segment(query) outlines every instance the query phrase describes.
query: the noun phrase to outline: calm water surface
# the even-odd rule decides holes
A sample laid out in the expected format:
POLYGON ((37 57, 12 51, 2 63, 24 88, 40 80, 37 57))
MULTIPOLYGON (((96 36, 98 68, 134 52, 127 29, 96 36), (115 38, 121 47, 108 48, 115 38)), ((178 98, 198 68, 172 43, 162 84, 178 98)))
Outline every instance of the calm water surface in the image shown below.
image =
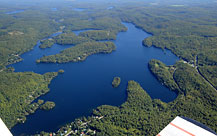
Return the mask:
POLYGON ((74 12, 75 11, 81 12, 87 9, 83 8, 73 8, 74 12))
MULTIPOLYGON (((117 47, 116 51, 115 51, 110 54, 99 54, 90 56, 83 62, 59 64, 36 64, 35 61, 44 55, 50 55, 55 54, 62 50, 74 46, 72 45, 63 46, 55 44, 52 48, 44 49, 39 49, 40 41, 34 48, 34 49, 26 53, 21 56, 24 60, 18 63, 12 65, 15 69, 16 72, 32 71, 38 73, 43 74, 47 72, 56 71, 62 69, 66 72, 60 75, 53 80, 49 86, 50 92, 45 95, 40 97, 40 99, 52 101, 56 102, 56 107, 50 111, 37 110, 35 114, 27 116, 27 121, 23 124, 19 124, 12 128, 12 132, 15 136, 22 134, 31 134, 42 131, 55 131, 62 125, 72 121, 76 118, 90 115, 92 110, 98 106, 105 104, 118 106, 125 102, 127 96, 126 94, 127 82, 130 80, 134 80, 140 83, 141 85, 148 93, 153 98, 157 98, 167 102, 174 100, 177 95, 173 92, 169 91, 169 89, 161 85, 151 73, 148 68, 148 62, 152 59, 158 59, 168 65, 174 64, 179 59, 168 50, 164 50, 152 47, 149 48, 142 46, 142 41, 145 37, 149 37, 150 35, 140 29, 136 28, 133 24, 123 23, 128 28, 128 32, 122 32, 117 35, 117 38, 114 42, 117 47), (117 88, 112 88, 111 82, 115 76, 121 77, 121 85, 117 88)), ((56 33, 52 36, 58 35, 56 33)))
POLYGON ((18 10, 14 11, 6 12, 5 14, 11 15, 14 14, 24 12, 24 10, 18 10))
POLYGON ((109 10, 110 10, 114 8, 115 7, 111 6, 106 9, 109 10))
POLYGON ((57 8, 51 8, 52 11, 57 11, 57 8))

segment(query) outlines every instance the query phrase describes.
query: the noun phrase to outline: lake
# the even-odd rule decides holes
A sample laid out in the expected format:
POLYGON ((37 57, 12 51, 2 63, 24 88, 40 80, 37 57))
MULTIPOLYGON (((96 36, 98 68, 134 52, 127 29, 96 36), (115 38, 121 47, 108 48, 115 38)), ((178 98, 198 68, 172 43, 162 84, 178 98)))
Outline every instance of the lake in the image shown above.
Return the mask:
MULTIPOLYGON (((115 51, 110 54, 98 54, 87 57, 85 61, 81 62, 60 64, 48 64, 44 63, 40 64, 35 63, 35 61, 44 55, 50 55, 55 54, 62 50, 74 46, 72 45, 67 45, 63 46, 55 44, 52 48, 42 49, 39 48, 40 42, 34 47, 34 49, 22 55, 23 61, 12 65, 15 69, 16 72, 32 71, 38 73, 43 74, 47 72, 56 71, 62 69, 66 72, 57 76, 49 86, 50 92, 39 99, 53 101, 56 103, 56 107, 50 111, 37 110, 34 114, 27 116, 27 121, 23 124, 19 124, 12 128, 12 132, 15 136, 22 134, 33 134, 42 131, 56 131, 60 126, 72 121, 78 117, 91 115, 92 110, 98 106, 105 104, 118 106, 125 102, 127 97, 126 93, 127 83, 130 80, 134 80, 140 83, 142 87, 146 90, 151 97, 160 99, 165 102, 169 102, 173 100, 177 97, 177 94, 171 91, 160 83, 152 74, 148 68, 148 62, 152 59, 158 59, 168 65, 174 64, 179 58, 168 50, 162 50, 158 48, 152 47, 149 48, 142 45, 142 39, 152 36, 129 23, 122 23, 128 28, 128 32, 120 32, 117 36, 117 38, 114 42, 117 47, 115 51), (111 82, 115 76, 119 76, 121 79, 121 85, 117 88, 112 88, 111 82)), ((60 33, 58 33, 53 35, 54 36, 60 33)))
POLYGON ((85 11, 85 8, 73 8, 74 11, 76 11, 80 12, 85 11))
POLYGON ((10 15, 20 13, 25 11, 23 10, 15 10, 17 11, 12 11, 4 13, 10 15))

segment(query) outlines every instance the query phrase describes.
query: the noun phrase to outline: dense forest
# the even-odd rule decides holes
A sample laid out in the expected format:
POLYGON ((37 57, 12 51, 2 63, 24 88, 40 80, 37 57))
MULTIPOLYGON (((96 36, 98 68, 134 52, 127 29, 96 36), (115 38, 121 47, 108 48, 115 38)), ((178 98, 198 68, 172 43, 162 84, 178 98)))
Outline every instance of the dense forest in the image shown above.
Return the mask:
POLYGON ((29 50, 36 44, 37 40, 39 40, 53 33, 58 30, 58 25, 51 21, 47 15, 43 14, 39 11, 31 11, 31 10, 28 12, 23 12, 22 14, 14 16, 2 14, 0 14, 0 19, 1 17, 0 24, 0 55, 0 68, 2 68, 7 65, 21 60, 22 59, 18 56, 25 52, 29 50), (37 19, 39 15, 40 19, 37 19))
POLYGON ((43 49, 44 48, 51 48, 55 43, 56 42, 52 39, 48 39, 44 40, 41 40, 41 45, 39 47, 43 49))
POLYGON ((113 32, 102 30, 89 30, 91 31, 82 32, 78 35, 80 36, 90 38, 90 39, 98 41, 105 40, 115 40, 116 38, 116 34, 113 32))
POLYGON ((176 93, 181 93, 181 91, 179 87, 175 81, 174 82, 173 74, 176 69, 172 66, 170 67, 166 67, 166 65, 161 62, 157 60, 151 60, 149 63, 149 68, 151 71, 161 83, 162 83, 173 91, 178 92, 176 93))
POLYGON ((75 33, 71 32, 65 32, 59 35, 52 38, 47 39, 43 40, 41 40, 41 45, 38 47, 43 48, 51 48, 55 43, 61 45, 74 45, 86 42, 97 41, 102 41, 115 40, 117 35, 112 32, 103 30, 90 30, 88 31, 82 32, 77 36, 75 33))
POLYGON ((68 45, 72 44, 74 45, 79 44, 85 42, 92 41, 88 38, 82 37, 81 36, 77 36, 73 33, 64 33, 60 35, 59 35, 53 39, 55 40, 57 44, 64 45, 68 45))
MULTIPOLYGON (((89 130, 87 135, 151 135, 155 135, 173 119, 177 116, 185 116, 198 121, 217 131, 216 125, 217 119, 217 95, 216 91, 217 87, 217 13, 216 2, 209 0, 205 2, 177 1, 139 1, 105 2, 73 3, 70 1, 45 4, 44 2, 39 0, 33 4, 27 1, 12 5, 6 2, 1 2, 0 7, 0 97, 0 116, 9 128, 13 127, 16 123, 25 121, 25 116, 32 113, 42 105, 42 101, 31 103, 34 99, 48 92, 48 84, 58 73, 47 73, 42 75, 31 72, 13 72, 13 68, 5 68, 10 64, 23 60, 20 55, 32 49, 40 39, 41 41, 40 48, 51 48, 54 43, 62 45, 73 44, 73 47, 66 49, 55 55, 41 57, 37 62, 45 62, 60 63, 82 61, 88 56, 97 53, 109 53, 116 49, 114 43, 110 41, 102 42, 104 40, 115 40, 118 32, 127 31, 122 22, 130 22, 153 36, 143 40, 143 44, 148 47, 153 46, 163 49, 169 49, 182 60, 174 65, 168 66, 157 60, 151 60, 149 64, 149 68, 152 73, 160 82, 171 90, 176 92, 178 96, 173 102, 165 103, 157 99, 152 99, 136 81, 129 81, 127 89, 128 98, 120 107, 105 105, 101 106, 94 110, 92 116, 82 119, 78 119, 70 124, 63 127, 57 132, 52 132, 61 135, 64 131, 79 130, 73 135, 80 135, 84 130, 89 130), (81 12, 72 11, 73 6, 87 9, 81 12), (25 11, 15 14, 5 14, 8 12, 22 9, 20 7, 25 11), (48 37, 52 34, 59 31, 63 33, 45 40, 41 40, 48 37), (76 30, 88 30, 77 35, 72 32, 76 30), (52 11, 53 6, 57 7, 58 11, 52 11), (108 9, 108 5, 114 8, 108 9)), ((42 132, 42 136, 50 133, 42 132)))
POLYGON ((29 113, 34 113, 35 110, 39 107, 40 103, 39 101, 39 104, 35 103, 31 103, 33 100, 42 95, 48 92, 49 90, 48 86, 51 80, 56 76, 57 76, 57 73, 47 73, 43 75, 41 75, 31 72, 16 73, 14 72, 0 72, 0 114, 2 119, 6 121, 6 125, 10 128, 19 122, 24 122, 26 118, 25 116, 31 114, 29 113))

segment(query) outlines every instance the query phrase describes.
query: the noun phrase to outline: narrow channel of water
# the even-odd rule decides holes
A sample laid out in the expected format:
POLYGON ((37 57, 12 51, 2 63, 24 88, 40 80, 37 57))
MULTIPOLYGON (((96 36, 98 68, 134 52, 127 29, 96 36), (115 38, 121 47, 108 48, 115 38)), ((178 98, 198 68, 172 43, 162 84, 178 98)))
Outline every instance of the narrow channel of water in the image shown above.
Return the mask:
POLYGON ((39 99, 53 101, 56 103, 56 107, 50 111, 37 110, 35 114, 27 116, 27 121, 23 124, 19 124, 12 128, 12 132, 15 136, 22 134, 31 134, 42 131, 56 131, 60 126, 77 118, 83 116, 87 116, 91 114, 92 110, 98 106, 105 104, 118 106, 125 102, 127 96, 126 93, 127 82, 130 80, 134 80, 140 83, 141 85, 148 93, 153 98, 157 98, 167 102, 174 100, 177 95, 166 87, 162 86, 150 72, 148 68, 148 62, 152 59, 158 59, 168 65, 174 64, 179 58, 177 57, 168 50, 163 50, 153 47, 147 48, 142 45, 142 40, 150 35, 140 29, 136 28, 133 24, 125 23, 124 24, 129 30, 126 32, 120 32, 117 36, 117 38, 114 42, 117 47, 116 51, 115 51, 110 54, 98 54, 90 56, 83 62, 59 64, 36 64, 35 61, 44 55, 48 55, 55 54, 64 49, 73 46, 71 45, 63 46, 55 44, 52 48, 44 49, 39 48, 40 42, 34 48, 34 49, 26 53, 21 56, 24 60, 18 63, 12 65, 15 69, 16 72, 31 71, 42 74, 47 72, 56 71, 62 69, 66 72, 60 75, 49 84, 50 92, 39 99), (115 76, 121 77, 121 85, 117 88, 112 88, 111 82, 115 76))

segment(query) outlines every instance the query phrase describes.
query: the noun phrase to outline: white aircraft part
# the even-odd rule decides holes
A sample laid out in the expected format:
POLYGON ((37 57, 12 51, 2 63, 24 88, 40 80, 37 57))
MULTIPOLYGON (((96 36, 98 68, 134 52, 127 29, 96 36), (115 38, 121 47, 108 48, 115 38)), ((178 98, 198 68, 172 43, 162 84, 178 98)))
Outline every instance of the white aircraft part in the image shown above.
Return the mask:
POLYGON ((0 117, 0 136, 13 136, 7 127, 4 123, 0 117))
POLYGON ((157 136, 216 136, 216 135, 196 125, 182 118, 177 116, 174 120, 167 125, 157 136))

